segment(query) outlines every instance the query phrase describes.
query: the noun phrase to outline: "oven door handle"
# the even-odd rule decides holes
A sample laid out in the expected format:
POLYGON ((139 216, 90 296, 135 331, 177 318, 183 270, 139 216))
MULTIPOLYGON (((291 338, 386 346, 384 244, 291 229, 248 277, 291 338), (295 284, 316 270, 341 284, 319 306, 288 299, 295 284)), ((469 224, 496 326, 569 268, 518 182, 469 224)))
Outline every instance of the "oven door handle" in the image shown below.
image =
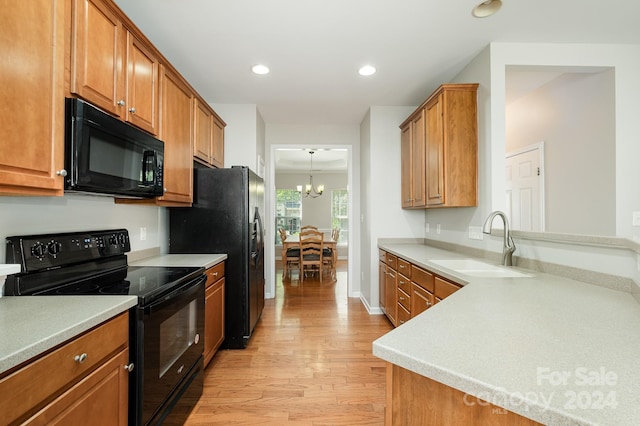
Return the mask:
POLYGON ((206 281, 206 274, 189 282, 175 290, 169 293, 160 299, 152 303, 144 308, 144 314, 147 315, 152 314, 163 308, 167 304, 175 303, 177 299, 191 300, 193 296, 203 289, 206 281))

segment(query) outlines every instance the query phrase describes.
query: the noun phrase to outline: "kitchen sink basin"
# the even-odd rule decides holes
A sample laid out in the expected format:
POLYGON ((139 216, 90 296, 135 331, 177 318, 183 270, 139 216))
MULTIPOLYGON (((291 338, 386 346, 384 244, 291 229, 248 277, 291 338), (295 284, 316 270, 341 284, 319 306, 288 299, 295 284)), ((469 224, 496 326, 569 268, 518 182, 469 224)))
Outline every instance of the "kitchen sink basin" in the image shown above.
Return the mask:
POLYGON ((530 275, 511 269, 482 262, 471 259, 449 259, 447 260, 430 260, 431 263, 447 268, 466 275, 479 277, 498 278, 513 278, 530 277, 530 275))

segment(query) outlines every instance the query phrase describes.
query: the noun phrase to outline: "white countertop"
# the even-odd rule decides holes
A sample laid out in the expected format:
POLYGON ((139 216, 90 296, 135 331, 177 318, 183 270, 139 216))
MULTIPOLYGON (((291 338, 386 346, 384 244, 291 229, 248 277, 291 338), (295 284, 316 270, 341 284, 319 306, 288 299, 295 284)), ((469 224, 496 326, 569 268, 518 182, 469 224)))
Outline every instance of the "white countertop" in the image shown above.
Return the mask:
POLYGON ((227 258, 227 254, 168 254, 135 261, 130 263, 131 266, 155 266, 178 267, 203 267, 207 269, 223 261, 227 258))
POLYGON ((0 264, 0 277, 2 277, 13 274, 18 273, 21 271, 21 265, 19 264, 0 264))
POLYGON ((564 424, 640 425, 640 306, 630 294, 537 272, 524 271, 533 276, 526 278, 478 278, 466 276, 433 264, 430 260, 469 257, 427 246, 406 244, 380 244, 381 248, 451 279, 468 285, 418 316, 373 342, 373 353, 382 359, 542 423, 555 425, 564 424))
POLYGON ((0 298, 0 373, 12 368, 58 345, 127 310, 137 304, 137 296, 101 296, 7 296, 0 298))

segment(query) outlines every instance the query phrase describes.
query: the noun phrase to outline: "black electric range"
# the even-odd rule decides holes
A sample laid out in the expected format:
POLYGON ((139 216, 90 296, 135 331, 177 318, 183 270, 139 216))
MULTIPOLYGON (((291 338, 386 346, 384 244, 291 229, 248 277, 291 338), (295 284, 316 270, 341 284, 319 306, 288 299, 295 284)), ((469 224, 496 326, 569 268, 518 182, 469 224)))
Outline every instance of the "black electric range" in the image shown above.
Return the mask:
POLYGON ((146 267, 128 266, 126 254, 131 249, 127 229, 110 230, 7 237, 6 262, 21 264, 21 273, 7 276, 4 293, 8 296, 111 295, 132 295, 138 298, 137 307, 130 309, 130 360, 136 367, 130 382, 129 425, 159 424, 168 419, 177 424, 187 415, 201 394, 203 385, 204 285, 206 278, 203 267, 146 267))

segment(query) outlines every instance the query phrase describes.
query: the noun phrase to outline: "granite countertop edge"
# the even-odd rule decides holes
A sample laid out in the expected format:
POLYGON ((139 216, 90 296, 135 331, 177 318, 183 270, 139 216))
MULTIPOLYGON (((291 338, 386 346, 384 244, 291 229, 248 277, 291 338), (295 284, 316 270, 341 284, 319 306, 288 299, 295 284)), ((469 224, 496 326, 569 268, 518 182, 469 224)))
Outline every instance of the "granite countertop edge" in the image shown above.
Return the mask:
MULTIPOLYGON (((378 244, 379 248, 461 284, 463 288, 428 310, 373 342, 373 354, 381 359, 469 394, 485 400, 487 395, 494 397, 496 405, 541 423, 558 425, 567 424, 591 425, 604 424, 630 424, 640 415, 640 411, 625 399, 625 394, 638 394, 640 387, 628 383, 640 381, 640 375, 633 370, 633 356, 621 357, 615 354, 634 352, 636 347, 640 350, 640 339, 632 338, 624 351, 616 337, 599 344, 607 349, 593 347, 594 355, 581 353, 555 354, 550 343, 564 343, 571 348, 598 344, 584 342, 568 333, 551 331, 546 317, 567 319, 569 325, 585 327, 588 342, 591 333, 597 341, 612 330, 624 334, 640 325, 640 308, 631 294, 535 271, 513 268, 530 275, 526 278, 484 278, 470 277, 433 263, 429 260, 473 258, 458 253, 417 243, 388 242, 378 244), (539 401, 528 400, 518 389, 535 389, 541 394, 562 396, 558 389, 547 385, 528 387, 531 383, 519 388, 511 374, 522 380, 530 380, 536 366, 549 366, 552 371, 562 371, 562 366, 588 365, 594 357, 613 370, 619 378, 614 388, 621 403, 615 410, 610 410, 611 420, 594 410, 568 410, 556 402, 545 406, 539 401), (511 337, 531 326, 538 327, 519 341, 516 336, 514 345, 527 344, 543 351, 531 355, 524 365, 517 365, 517 349, 495 345, 496 336, 505 333, 511 337), (609 317, 610 323, 606 323, 606 314, 594 311, 590 303, 601 300, 600 310, 620 308, 615 314, 619 319, 609 317), (491 362, 481 368, 477 362, 464 355, 473 353, 490 356, 491 362), (478 349, 483 339, 465 335, 465 329, 470 327, 477 334, 484 334, 490 341, 485 348, 478 349), (571 311, 563 312, 563 304, 574 301, 574 294, 586 304, 581 310, 577 300, 571 311), (539 315, 529 321, 522 319, 514 324, 508 323, 513 317, 530 315, 534 312, 539 315), (430 349, 430 338, 442 342, 438 349, 430 349), (455 320, 464 322, 467 326, 455 325, 455 320), (491 353, 497 347, 503 350, 491 353)), ((596 388, 573 386, 577 392, 594 392, 596 388)), ((485 259, 475 259, 489 263, 485 259)))
POLYGON ((137 305, 137 296, 31 296, 27 297, 5 296, 0 299, 0 334, 4 337, 0 343, 0 375, 40 355, 137 305))
POLYGON ((210 268, 223 261, 228 258, 227 254, 221 253, 213 253, 209 254, 167 254, 136 260, 128 264, 131 266, 151 266, 174 267, 203 267, 206 269, 210 268))

